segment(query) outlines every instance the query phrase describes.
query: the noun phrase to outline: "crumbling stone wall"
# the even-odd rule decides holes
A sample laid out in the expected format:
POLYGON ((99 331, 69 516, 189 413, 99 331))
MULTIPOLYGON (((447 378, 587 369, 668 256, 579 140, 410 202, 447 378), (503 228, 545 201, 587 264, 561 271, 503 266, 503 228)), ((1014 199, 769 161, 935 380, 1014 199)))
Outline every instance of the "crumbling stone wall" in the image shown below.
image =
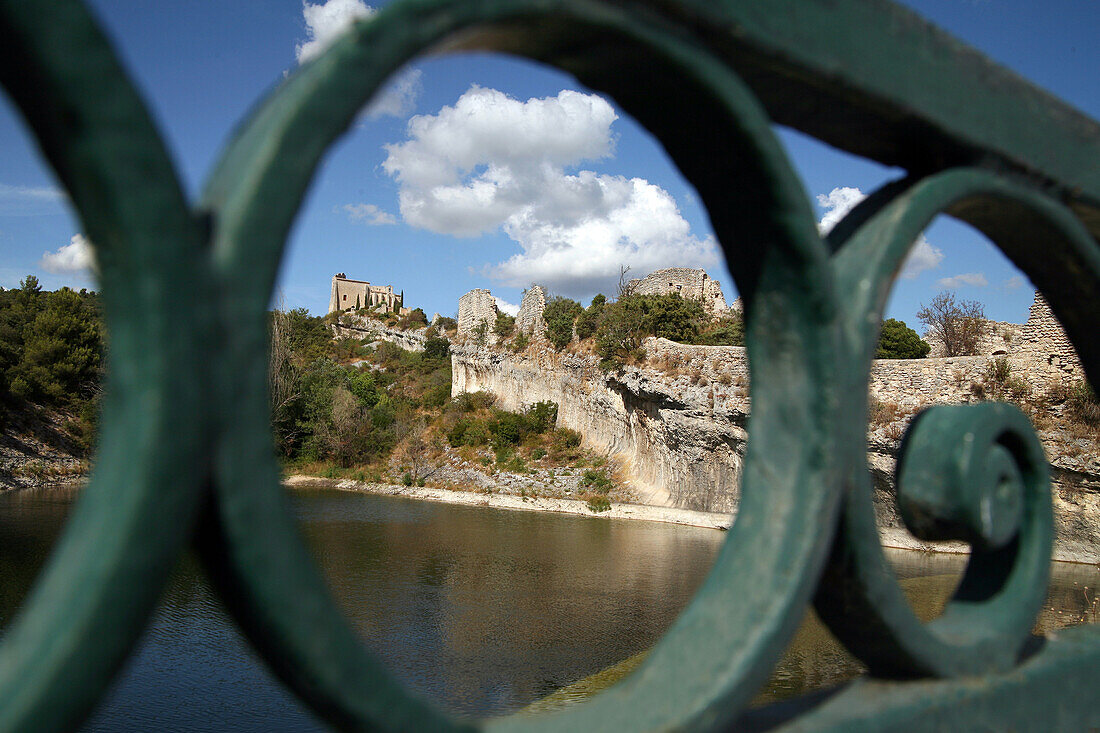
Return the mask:
POLYGON ((544 336, 546 327, 543 314, 546 306, 546 291, 541 285, 532 285, 524 294, 516 320, 515 325, 517 332, 524 333, 534 338, 540 338, 544 336))
MULTIPOLYGON (((1069 381, 1084 379, 1084 373, 1078 356, 1067 335, 1041 294, 1036 291, 1026 324, 1017 324, 990 321, 988 330, 978 346, 977 352, 980 357, 1006 357, 1017 374, 1031 383, 1033 387, 1042 387, 1054 380, 1069 381)), ((928 334, 924 336, 932 347, 929 357, 943 357, 942 344, 928 334)))
POLYGON ((704 270, 688 268, 666 268, 654 272, 642 279, 631 280, 632 292, 643 295, 663 295, 677 293, 683 298, 701 301, 706 311, 718 315, 726 312, 728 308, 719 282, 709 277, 704 270))
MULTIPOLYGON (((1020 324, 1016 324, 1005 322, 987 321, 987 330, 983 335, 977 346, 975 355, 984 356, 1007 356, 1019 342, 1025 327, 1020 324)), ((931 333, 927 333, 923 337, 931 347, 929 358, 940 358, 946 356, 942 341, 931 333)))
POLYGON ((495 300, 488 289, 479 288, 471 290, 459 298, 458 325, 458 335, 473 335, 479 323, 484 322, 487 327, 487 334, 492 334, 492 330, 499 312, 495 300))
POLYGON ((1028 322, 1024 324, 1022 336, 1011 353, 1024 361, 1030 362, 1029 368, 1033 370, 1045 370, 1051 377, 1056 376, 1064 380, 1079 380, 1084 378, 1084 371, 1079 358, 1068 336, 1051 310, 1049 304, 1041 294, 1037 292, 1030 308, 1028 322))

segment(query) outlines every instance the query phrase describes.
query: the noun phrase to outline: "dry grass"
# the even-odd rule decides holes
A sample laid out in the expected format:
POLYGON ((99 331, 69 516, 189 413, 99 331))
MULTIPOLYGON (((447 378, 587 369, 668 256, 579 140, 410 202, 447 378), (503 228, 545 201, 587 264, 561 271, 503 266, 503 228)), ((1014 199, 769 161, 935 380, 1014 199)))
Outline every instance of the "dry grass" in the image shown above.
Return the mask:
POLYGON ((904 435, 905 431, 905 424, 900 421, 887 425, 884 430, 884 435, 888 438, 895 441, 900 441, 904 435))
POLYGON ((885 402, 872 398, 869 407, 869 420, 872 425, 887 425, 905 416, 902 408, 896 402, 885 402))

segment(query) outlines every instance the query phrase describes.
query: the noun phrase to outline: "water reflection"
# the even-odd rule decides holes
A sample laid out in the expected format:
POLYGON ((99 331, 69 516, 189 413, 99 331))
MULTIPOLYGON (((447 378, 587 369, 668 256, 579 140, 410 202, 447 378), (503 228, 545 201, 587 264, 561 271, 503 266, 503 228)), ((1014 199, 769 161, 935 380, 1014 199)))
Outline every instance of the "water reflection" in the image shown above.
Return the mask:
MULTIPOLYGON (((623 520, 615 521, 457 506, 337 492, 313 491, 294 495, 303 531, 347 617, 369 646, 405 684, 452 713, 475 716, 506 713, 651 646, 690 599, 709 568, 725 534, 711 530, 623 520)), ((136 653, 87 727, 91 730, 316 730, 321 725, 263 669, 229 621, 193 560, 183 559, 136 653)), ((72 497, 39 490, 0 495, 0 619, 12 616, 64 521, 72 497)))
MULTIPOLYGON (((759 705, 794 697, 813 690, 837 684, 865 672, 866 668, 846 651, 811 610, 775 670, 771 679, 753 703, 759 705)), ((901 586, 916 614, 924 622, 939 616, 962 576, 967 560, 963 555, 941 554, 886 548, 886 555, 900 581, 901 586)), ((1100 570, 1096 566, 1054 562, 1047 599, 1035 625, 1034 633, 1046 634, 1069 625, 1095 622, 1098 610, 1096 592, 1100 584, 1100 570)))
POLYGON ((714 531, 642 522, 614 521, 447 505, 390 498, 380 501, 357 495, 324 493, 299 497, 307 539, 319 558, 347 616, 373 649, 406 684, 429 695, 447 709, 477 715, 512 710, 651 646, 691 598, 712 563, 725 535, 714 531))
MULTIPOLYGON (((327 491, 313 491, 294 495, 304 534, 343 610, 368 645, 406 685, 455 714, 479 716, 508 713, 578 680, 589 679, 542 709, 577 702, 634 667, 695 593, 726 535, 722 532, 663 524, 505 511, 327 491)), ((85 730, 291 731, 320 730, 323 726, 270 676, 234 629, 192 558, 183 558, 141 643, 85 730)), ((62 526, 75 493, 51 490, 0 493, 0 622, 8 623, 62 526)), ((810 613, 757 703, 781 699, 835 683, 863 671, 810 613)), ((901 551, 887 552, 922 618, 935 616, 953 589, 965 563, 964 557, 901 551)), ((1036 627, 1041 633, 1095 618, 1100 572, 1093 566, 1059 564, 1055 564, 1049 599, 1036 627)))

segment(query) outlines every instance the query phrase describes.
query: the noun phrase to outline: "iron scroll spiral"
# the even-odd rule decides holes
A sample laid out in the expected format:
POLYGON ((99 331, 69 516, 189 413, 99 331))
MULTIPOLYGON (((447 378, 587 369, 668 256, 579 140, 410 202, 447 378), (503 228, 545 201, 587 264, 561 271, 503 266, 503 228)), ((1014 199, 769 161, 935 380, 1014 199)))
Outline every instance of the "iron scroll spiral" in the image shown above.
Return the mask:
MULTIPOLYGON (((846 502, 832 556, 814 601, 820 614, 837 636, 878 675, 955 677, 1007 670, 1019 662, 1045 596, 1050 563, 1053 526, 1047 459, 1028 420, 1016 407, 1000 404, 931 407, 912 421, 901 447, 897 473, 898 500, 904 522, 919 537, 930 540, 957 539, 971 542, 972 553, 967 572, 940 619, 921 625, 905 599, 879 545, 865 460, 864 420, 843 440, 852 460, 846 502)), ((892 183, 862 202, 829 236, 838 284, 852 295, 844 305, 850 398, 866 416, 868 378, 878 330, 867 326, 881 323, 888 291, 911 245, 936 214, 946 211, 977 226, 1045 291, 1057 313, 1096 306, 1096 244, 1078 219, 1056 201, 1009 177, 977 169, 958 169, 892 183), (1054 279, 1054 267, 1085 275, 1059 284, 1054 279)), ((1095 374, 1094 344, 1071 318, 1063 320, 1090 373, 1095 374)))
POLYGON ((482 49, 519 53, 574 73, 584 84, 607 93, 659 138, 706 203, 750 313, 748 333, 755 392, 754 434, 746 461, 744 497, 739 518, 705 586, 641 668, 624 683, 573 709, 535 719, 491 721, 488 727, 564 730, 708 729, 730 723, 766 676, 800 619, 828 544, 837 504, 837 469, 827 427, 834 419, 835 309, 830 280, 819 276, 828 263, 806 199, 757 102, 728 68, 683 39, 677 29, 648 9, 610 2, 482 1, 406 2, 388 7, 287 81, 253 115, 222 157, 202 203, 214 222, 214 252, 220 277, 238 282, 249 272, 250 290, 234 302, 234 321, 247 326, 252 344, 234 349, 230 369, 245 375, 248 394, 233 395, 238 430, 223 434, 215 516, 208 517, 204 556, 238 622, 286 683, 336 723, 355 728, 394 728, 450 724, 402 691, 362 648, 334 609, 304 549, 288 540, 294 528, 270 458, 263 380, 262 318, 287 230, 323 152, 387 78, 415 56, 428 51, 482 49))

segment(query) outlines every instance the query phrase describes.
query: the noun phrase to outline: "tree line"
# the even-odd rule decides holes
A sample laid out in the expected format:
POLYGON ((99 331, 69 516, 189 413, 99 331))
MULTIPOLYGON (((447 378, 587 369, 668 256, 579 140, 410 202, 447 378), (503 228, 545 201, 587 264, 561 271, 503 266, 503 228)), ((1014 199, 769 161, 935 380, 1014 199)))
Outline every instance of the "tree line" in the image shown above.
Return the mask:
POLYGON ((86 450, 90 445, 94 428, 104 361, 105 341, 98 294, 83 289, 78 292, 66 287, 53 292, 43 291, 37 278, 32 275, 22 280, 19 288, 0 291, 0 428, 4 428, 16 413, 24 413, 31 407, 60 411, 67 419, 65 425, 79 446, 86 450))

